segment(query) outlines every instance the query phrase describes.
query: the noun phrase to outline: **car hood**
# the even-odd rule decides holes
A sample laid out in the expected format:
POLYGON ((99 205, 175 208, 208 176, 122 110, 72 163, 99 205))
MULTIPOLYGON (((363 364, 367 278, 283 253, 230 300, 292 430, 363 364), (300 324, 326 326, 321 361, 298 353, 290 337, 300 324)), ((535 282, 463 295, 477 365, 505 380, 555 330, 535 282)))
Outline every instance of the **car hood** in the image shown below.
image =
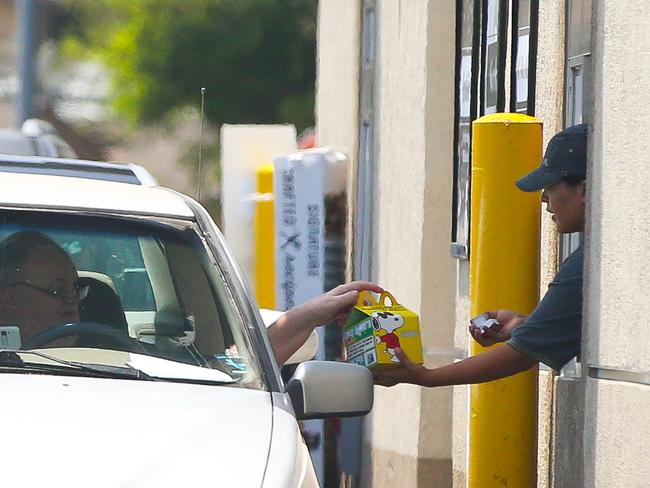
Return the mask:
POLYGON ((268 456, 272 425, 271 393, 234 387, 159 382, 19 374, 0 374, 0 388, 3 394, 0 458, 3 462, 2 479, 5 486, 130 487, 227 486, 257 487, 261 485, 268 456))

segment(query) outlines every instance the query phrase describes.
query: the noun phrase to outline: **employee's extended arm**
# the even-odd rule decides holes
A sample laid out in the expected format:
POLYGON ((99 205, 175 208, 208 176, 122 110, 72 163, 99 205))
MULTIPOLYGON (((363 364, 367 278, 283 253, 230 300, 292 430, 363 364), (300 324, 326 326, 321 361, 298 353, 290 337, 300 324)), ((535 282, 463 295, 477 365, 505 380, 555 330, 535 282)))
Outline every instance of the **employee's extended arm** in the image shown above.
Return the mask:
POLYGON ((400 368, 375 373, 375 383, 384 386, 393 386, 399 383, 409 383, 429 387, 482 383, 510 376, 527 370, 538 362, 536 360, 506 344, 504 344, 462 361, 434 369, 430 369, 414 363, 399 349, 395 350, 401 363, 400 368))

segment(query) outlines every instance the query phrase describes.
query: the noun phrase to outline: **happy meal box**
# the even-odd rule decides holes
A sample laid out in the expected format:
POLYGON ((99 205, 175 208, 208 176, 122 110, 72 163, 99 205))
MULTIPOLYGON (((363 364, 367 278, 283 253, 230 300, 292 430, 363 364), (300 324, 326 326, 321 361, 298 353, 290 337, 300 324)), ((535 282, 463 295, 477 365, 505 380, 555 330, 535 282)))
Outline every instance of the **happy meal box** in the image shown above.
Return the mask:
POLYGON ((372 369, 399 366, 399 360, 395 353, 395 348, 401 348, 411 360, 419 364, 423 364, 423 358, 419 319, 418 315, 400 305, 389 292, 383 292, 377 302, 369 292, 362 292, 356 305, 349 316, 343 332, 343 336, 346 349, 348 362, 362 365, 372 369), (390 305, 386 304, 386 298, 390 299, 390 305))

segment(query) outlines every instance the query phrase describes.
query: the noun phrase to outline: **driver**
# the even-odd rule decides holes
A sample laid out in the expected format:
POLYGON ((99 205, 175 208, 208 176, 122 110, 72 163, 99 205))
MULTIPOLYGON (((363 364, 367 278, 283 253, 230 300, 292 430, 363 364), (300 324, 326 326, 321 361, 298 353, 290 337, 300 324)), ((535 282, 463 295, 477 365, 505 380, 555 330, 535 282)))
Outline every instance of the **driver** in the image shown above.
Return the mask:
POLYGON ((36 232, 27 231, 13 234, 5 239, 0 245, 0 324, 16 325, 20 328, 22 344, 53 326, 79 321, 79 304, 85 290, 77 285, 78 276, 75 268, 67 253, 46 235, 36 232))
MULTIPOLYGON (((20 328, 22 344, 51 327, 79 321, 79 304, 87 292, 87 287, 79 287, 77 271, 69 256, 60 246, 47 236, 39 232, 25 231, 10 235, 0 243, 0 324, 16 325, 20 328)), ((294 308, 282 315, 268 328, 268 337, 278 362, 282 364, 302 346, 316 327, 336 319, 344 321, 352 307, 356 304, 359 292, 365 290, 380 293, 383 288, 368 282, 359 281, 341 285, 294 308)))

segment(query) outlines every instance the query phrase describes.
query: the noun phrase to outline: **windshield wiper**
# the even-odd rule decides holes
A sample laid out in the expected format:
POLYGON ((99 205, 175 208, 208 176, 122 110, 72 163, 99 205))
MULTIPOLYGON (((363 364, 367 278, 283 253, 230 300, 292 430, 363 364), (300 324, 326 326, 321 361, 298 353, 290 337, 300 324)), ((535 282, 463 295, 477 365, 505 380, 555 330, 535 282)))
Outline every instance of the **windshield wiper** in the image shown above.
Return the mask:
POLYGON ((66 360, 40 352, 28 350, 15 351, 11 350, 0 350, 0 367, 5 367, 17 370, 22 370, 44 372, 57 372, 65 374, 73 373, 87 376, 130 379, 156 381, 155 378, 135 368, 127 366, 126 367, 84 363, 75 361, 66 360), (28 354, 43 358, 56 364, 25 362, 21 356, 28 354))

